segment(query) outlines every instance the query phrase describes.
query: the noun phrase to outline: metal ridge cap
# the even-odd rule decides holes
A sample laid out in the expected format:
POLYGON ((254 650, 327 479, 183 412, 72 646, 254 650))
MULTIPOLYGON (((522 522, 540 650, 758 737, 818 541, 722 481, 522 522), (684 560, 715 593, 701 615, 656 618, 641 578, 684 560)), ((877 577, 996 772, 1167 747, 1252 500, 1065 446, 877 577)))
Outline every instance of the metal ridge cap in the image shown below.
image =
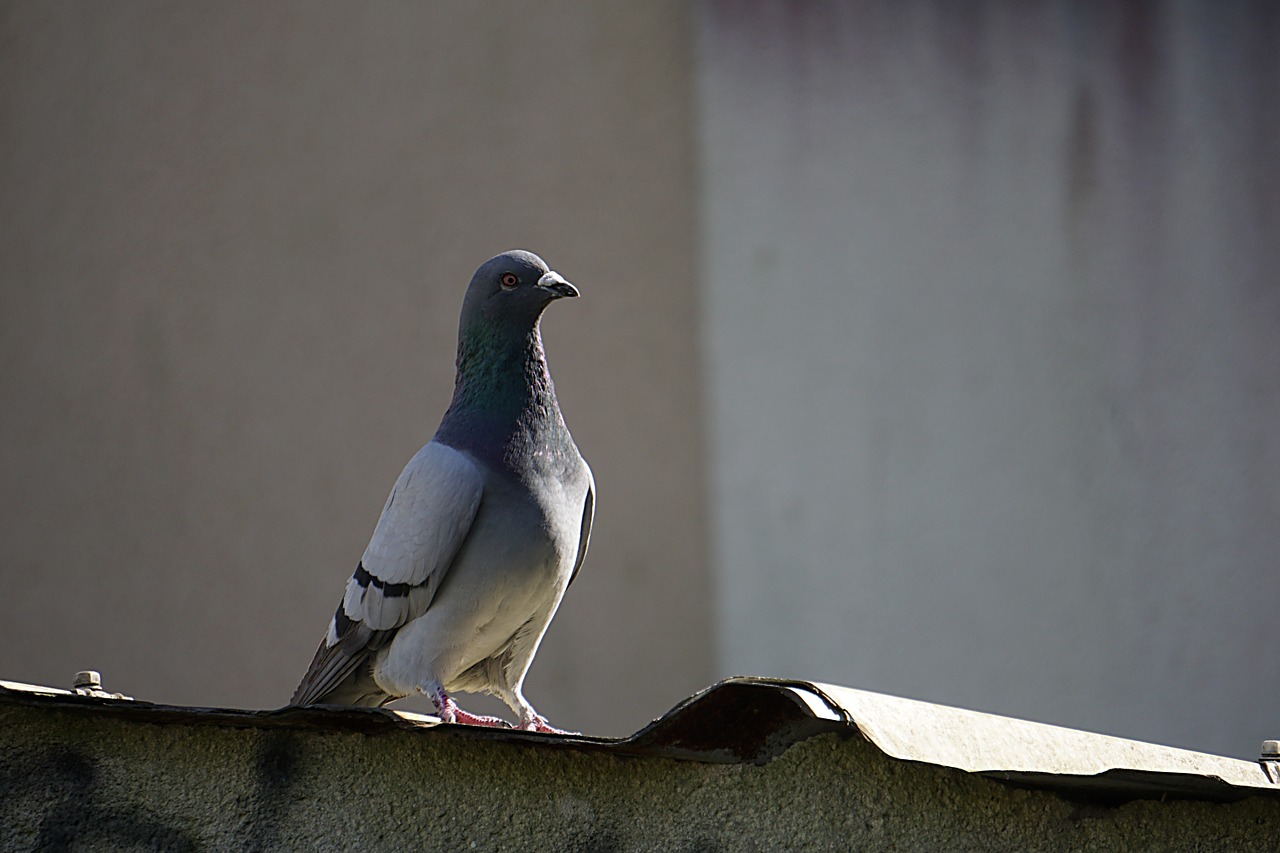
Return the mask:
POLYGON ((1247 794, 1280 794, 1280 785, 1271 782, 1259 763, 1081 730, 816 682, 810 685, 825 701, 834 703, 873 744, 892 758, 944 766, 1011 781, 1089 779, 1104 777, 1124 781, 1124 787, 1139 788, 1141 780, 1150 778, 1154 790, 1186 789, 1188 779, 1199 778, 1215 788, 1223 784, 1247 794))

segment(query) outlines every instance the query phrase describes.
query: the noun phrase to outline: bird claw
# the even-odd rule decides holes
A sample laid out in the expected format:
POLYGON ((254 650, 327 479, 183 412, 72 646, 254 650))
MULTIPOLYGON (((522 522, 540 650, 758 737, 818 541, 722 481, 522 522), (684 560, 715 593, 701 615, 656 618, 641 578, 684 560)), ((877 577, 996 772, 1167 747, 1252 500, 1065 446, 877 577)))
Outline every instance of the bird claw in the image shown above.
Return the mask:
POLYGON ((512 729, 514 727, 506 720, 497 717, 473 714, 456 708, 453 722, 462 724, 512 729))
POLYGON ((577 735, 581 733, 560 729, 550 725, 546 718, 536 714, 531 718, 524 721, 520 728, 527 731, 533 731, 541 733, 549 733, 563 735, 577 735))
MULTIPOLYGON (((421 691, 429 695, 436 707, 438 715, 442 723, 453 723, 511 729, 515 727, 506 720, 496 717, 472 714, 459 708, 454 699, 447 694, 437 682, 428 686, 421 691)), ((520 729, 530 731, 563 735, 577 735, 581 733, 561 729, 551 726, 545 717, 525 705, 526 710, 522 711, 520 729)))
POLYGON ((481 726, 504 728, 512 728, 511 724, 506 720, 496 717, 473 714, 458 707, 455 701, 441 690, 432 692, 432 699, 437 708, 438 715, 442 723, 474 725, 481 726))

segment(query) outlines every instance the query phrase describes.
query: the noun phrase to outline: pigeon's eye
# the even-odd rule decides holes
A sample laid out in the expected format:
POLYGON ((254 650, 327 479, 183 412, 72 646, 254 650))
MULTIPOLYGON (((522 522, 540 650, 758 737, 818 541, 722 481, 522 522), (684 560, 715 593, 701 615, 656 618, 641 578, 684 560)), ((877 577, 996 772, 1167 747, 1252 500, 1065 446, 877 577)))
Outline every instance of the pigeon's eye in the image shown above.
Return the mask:
POLYGON ((501 285, 505 288, 514 288, 518 283, 518 278, 514 273, 509 272, 502 274, 500 279, 501 285))

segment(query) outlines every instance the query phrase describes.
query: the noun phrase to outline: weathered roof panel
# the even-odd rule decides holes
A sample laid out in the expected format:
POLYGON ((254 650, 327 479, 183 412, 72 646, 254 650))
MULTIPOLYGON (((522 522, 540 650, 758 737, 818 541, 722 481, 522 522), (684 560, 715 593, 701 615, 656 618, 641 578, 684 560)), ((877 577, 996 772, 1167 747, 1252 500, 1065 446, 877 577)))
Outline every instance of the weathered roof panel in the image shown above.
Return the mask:
POLYGON ((109 694, 78 692, 0 681, 0 700, 78 706, 94 712, 157 723, 171 722, 274 728, 283 727, 372 732, 397 728, 432 729, 458 737, 543 744, 551 747, 717 763, 766 763, 794 744, 825 731, 864 737, 884 753, 897 760, 948 767, 1021 786, 1052 790, 1071 796, 1110 802, 1171 797, 1227 802, 1253 796, 1280 796, 1280 789, 1256 763, 815 682, 741 677, 722 681, 693 696, 630 737, 615 739, 440 724, 434 717, 381 709, 334 707, 289 707, 268 711, 192 708, 113 698, 109 694))

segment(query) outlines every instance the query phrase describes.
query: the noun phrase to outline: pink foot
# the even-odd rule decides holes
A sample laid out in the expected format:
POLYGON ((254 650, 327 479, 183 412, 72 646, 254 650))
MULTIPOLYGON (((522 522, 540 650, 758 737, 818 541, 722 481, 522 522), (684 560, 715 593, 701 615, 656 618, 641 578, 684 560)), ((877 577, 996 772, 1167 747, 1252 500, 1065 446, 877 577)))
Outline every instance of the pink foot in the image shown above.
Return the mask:
POLYGON ((433 691, 431 698, 437 709, 441 722, 505 728, 511 728, 510 722, 496 717, 472 714, 459 708, 454 700, 441 690, 433 691))
POLYGON ((472 725, 506 728, 512 728, 511 724, 507 721, 501 718, 490 716, 472 714, 456 707, 454 714, 455 718, 453 722, 472 725))
POLYGON ((580 733, 576 732, 563 730, 550 725, 546 719, 540 715, 535 714, 532 719, 525 722, 521 727, 524 730, 565 735, 576 735, 580 733))

